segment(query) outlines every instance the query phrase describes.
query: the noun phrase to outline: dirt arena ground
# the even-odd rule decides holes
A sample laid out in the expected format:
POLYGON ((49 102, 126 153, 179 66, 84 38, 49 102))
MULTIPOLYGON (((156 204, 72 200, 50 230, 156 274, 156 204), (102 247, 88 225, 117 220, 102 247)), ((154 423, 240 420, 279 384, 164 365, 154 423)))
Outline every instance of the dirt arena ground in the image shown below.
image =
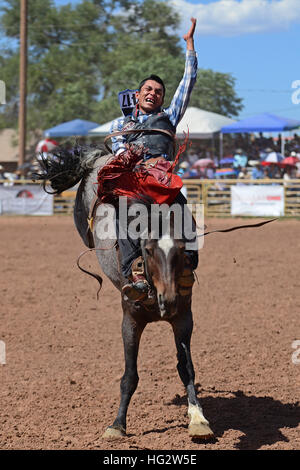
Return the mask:
MULTIPOLYGON (((98 302, 96 298, 97 282, 80 271, 76 265, 77 256, 85 249, 70 217, 0 217, 1 292, 0 339, 5 347, 5 364, 0 364, 0 392, 1 406, 0 449, 26 449, 213 450, 300 449, 299 421, 300 355, 291 345, 300 338, 299 315, 300 303, 300 220, 280 220, 260 228, 241 230, 225 234, 218 233, 206 236, 197 273, 199 284, 195 283, 193 300, 194 326, 192 349, 198 395, 216 438, 207 442, 192 441, 188 435, 187 398, 176 369, 176 355, 172 332, 167 323, 149 324, 142 337, 139 359, 139 385, 129 408, 127 437, 112 441, 102 440, 102 434, 115 417, 119 401, 119 384, 123 371, 123 351, 121 337, 121 312, 119 294, 106 279, 98 302)), ((207 219, 208 230, 249 222, 249 220, 207 219)), ((98 268, 94 253, 89 253, 82 263, 87 267, 98 268)))

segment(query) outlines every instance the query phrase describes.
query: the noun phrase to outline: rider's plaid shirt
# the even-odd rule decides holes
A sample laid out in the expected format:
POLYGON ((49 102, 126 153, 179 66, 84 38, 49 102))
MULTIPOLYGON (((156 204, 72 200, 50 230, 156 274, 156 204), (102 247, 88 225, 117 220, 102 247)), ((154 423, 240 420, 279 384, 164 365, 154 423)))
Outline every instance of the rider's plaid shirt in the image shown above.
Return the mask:
MULTIPOLYGON (((188 105, 192 90, 196 81, 198 64, 197 59, 197 55, 195 51, 186 50, 186 56, 185 69, 183 77, 176 91, 169 107, 162 110, 168 115, 171 122, 175 127, 177 126, 184 114, 188 105)), ((112 138, 112 151, 114 154, 118 154, 125 150, 126 136, 118 136, 112 138)), ((113 121, 110 131, 112 133, 117 131, 121 131, 123 126, 125 117, 121 117, 113 121)), ((145 122, 151 114, 145 114, 139 113, 137 117, 140 123, 145 122)))

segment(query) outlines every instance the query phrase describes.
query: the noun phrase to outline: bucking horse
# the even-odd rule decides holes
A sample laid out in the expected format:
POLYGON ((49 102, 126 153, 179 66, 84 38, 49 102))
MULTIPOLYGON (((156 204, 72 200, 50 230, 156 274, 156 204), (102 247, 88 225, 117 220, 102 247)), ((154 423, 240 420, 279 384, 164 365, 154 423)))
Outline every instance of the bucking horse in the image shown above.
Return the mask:
MULTIPOLYGON (((188 433, 192 438, 207 439, 212 437, 213 433, 199 403, 194 384, 195 375, 190 348, 193 327, 192 304, 192 292, 182 295, 177 281, 184 271, 184 253, 185 245, 183 239, 174 236, 174 231, 170 230, 168 236, 163 232, 154 238, 149 230, 149 235, 141 240, 141 246, 146 275, 153 294, 151 298, 143 302, 136 302, 128 299, 121 292, 125 281, 120 270, 118 243, 116 239, 102 239, 100 227, 103 222, 103 205, 97 203, 97 177, 99 170, 114 157, 103 148, 85 149, 74 147, 73 151, 59 150, 51 160, 41 159, 41 171, 33 178, 42 180, 46 192, 50 183, 52 193, 59 193, 78 185, 74 209, 74 219, 75 225, 86 247, 95 250, 98 261, 103 272, 121 294, 121 301, 123 313, 122 332, 125 360, 125 370, 120 383, 121 398, 119 408, 114 422, 106 428, 103 437, 108 438, 126 436, 126 417, 131 398, 137 387, 139 379, 137 367, 137 360, 141 336, 146 325, 151 322, 165 321, 172 326, 177 352, 177 370, 187 393, 189 422, 188 433)), ((102 283, 101 276, 89 273, 93 275, 102 283)))

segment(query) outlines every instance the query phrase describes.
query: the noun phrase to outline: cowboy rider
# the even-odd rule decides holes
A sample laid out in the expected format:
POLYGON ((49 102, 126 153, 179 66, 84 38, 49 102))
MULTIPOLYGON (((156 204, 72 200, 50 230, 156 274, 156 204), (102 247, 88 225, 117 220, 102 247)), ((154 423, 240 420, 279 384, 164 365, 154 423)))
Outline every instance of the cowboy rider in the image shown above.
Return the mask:
MULTIPOLYGON (((143 80, 140 84, 136 96, 137 104, 131 115, 114 120, 111 127, 111 133, 129 129, 161 129, 175 134, 177 125, 185 113, 197 75, 197 56, 194 46, 194 33, 197 19, 191 18, 192 25, 187 33, 183 37, 186 42, 186 58, 184 75, 176 91, 169 107, 165 109, 162 108, 165 94, 165 87, 163 81, 157 75, 151 75, 143 80)), ((123 292, 130 300, 144 300, 148 294, 149 287, 143 271, 139 241, 128 239, 118 240, 121 257, 121 263, 122 273, 128 282, 123 287, 123 292)), ((167 135, 156 133, 140 133, 112 136, 112 151, 115 156, 126 154, 129 143, 147 149, 143 156, 144 161, 155 158, 167 160, 172 160, 173 143, 167 135)), ((198 251, 185 252, 189 261, 190 273, 198 266, 198 251)), ((180 192, 174 201, 183 206, 187 201, 180 192)))

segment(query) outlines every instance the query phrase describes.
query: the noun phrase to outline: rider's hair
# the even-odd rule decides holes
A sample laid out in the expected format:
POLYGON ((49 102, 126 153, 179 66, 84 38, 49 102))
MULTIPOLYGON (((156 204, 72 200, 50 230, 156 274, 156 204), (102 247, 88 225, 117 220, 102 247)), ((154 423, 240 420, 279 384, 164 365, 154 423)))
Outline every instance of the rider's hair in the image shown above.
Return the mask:
POLYGON ((152 74, 150 76, 142 80, 139 85, 138 90, 140 92, 142 87, 145 83, 146 81, 151 80, 155 81, 161 85, 162 85, 163 89, 163 97, 165 94, 165 86, 163 81, 159 76, 152 74))

